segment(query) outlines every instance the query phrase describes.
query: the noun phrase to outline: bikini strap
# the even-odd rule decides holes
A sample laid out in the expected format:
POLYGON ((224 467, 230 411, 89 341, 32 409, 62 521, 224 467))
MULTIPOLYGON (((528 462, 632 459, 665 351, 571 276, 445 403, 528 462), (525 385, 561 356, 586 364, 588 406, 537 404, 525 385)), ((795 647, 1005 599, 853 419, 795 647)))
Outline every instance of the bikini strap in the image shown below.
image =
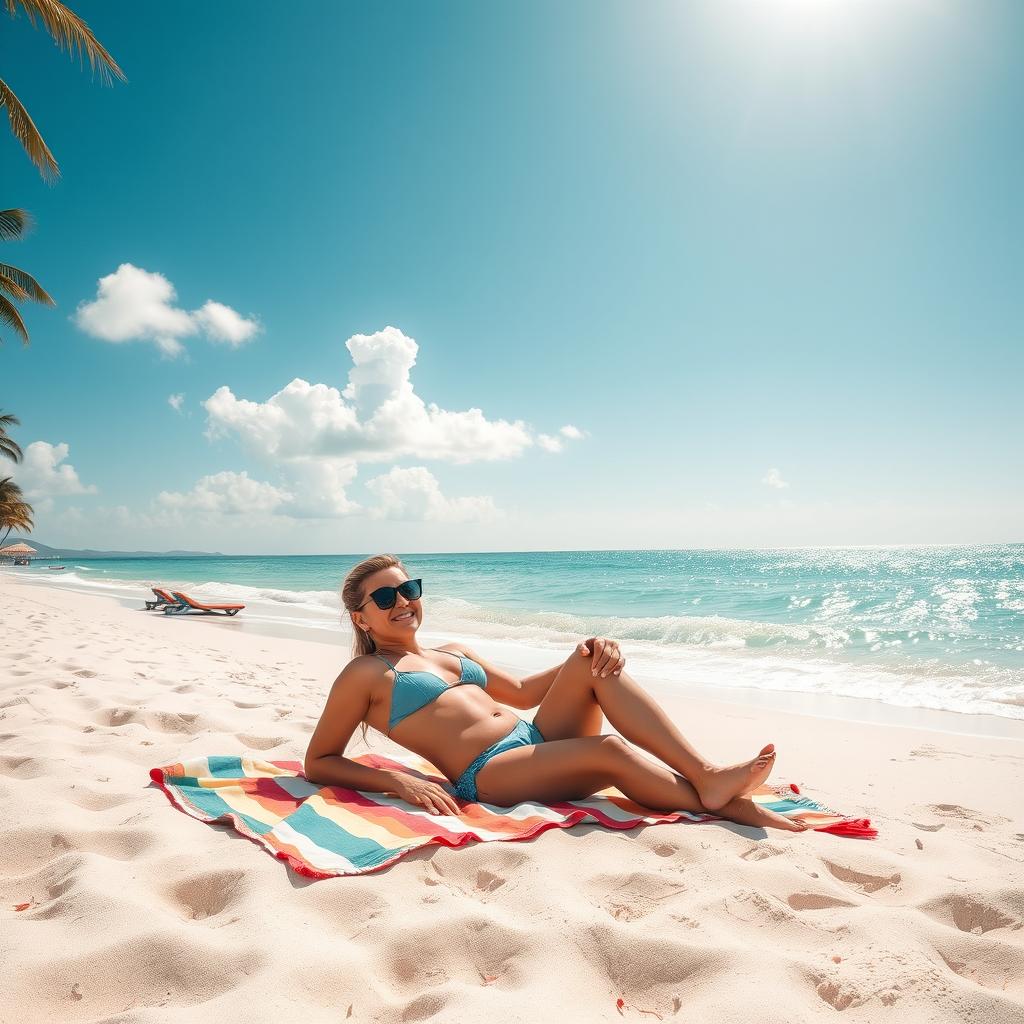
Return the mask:
POLYGON ((441 653, 452 654, 461 660, 465 659, 465 656, 456 652, 448 651, 443 650, 439 648, 428 648, 429 650, 433 650, 441 653))
POLYGON ((378 654, 373 654, 373 656, 378 658, 384 662, 397 675, 398 671, 395 666, 382 655, 378 654))

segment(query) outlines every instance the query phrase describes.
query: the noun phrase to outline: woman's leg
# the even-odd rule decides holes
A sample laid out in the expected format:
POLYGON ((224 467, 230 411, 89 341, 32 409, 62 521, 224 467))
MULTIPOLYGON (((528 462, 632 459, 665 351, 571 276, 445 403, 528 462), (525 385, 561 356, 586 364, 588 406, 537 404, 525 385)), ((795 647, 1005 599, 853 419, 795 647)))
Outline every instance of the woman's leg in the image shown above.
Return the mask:
POLYGON ((593 676, 589 659, 574 651, 560 669, 532 720, 547 741, 593 734, 579 729, 600 729, 600 711, 622 736, 653 754, 692 783, 706 809, 715 810, 722 808, 733 798, 751 792, 766 779, 774 763, 774 746, 768 743, 752 760, 723 768, 711 764, 683 736, 652 697, 625 670, 618 676, 593 676))
MULTIPOLYGON (((584 798, 612 785, 630 799, 644 807, 663 812, 687 811, 693 813, 706 812, 694 788, 687 780, 649 759, 618 736, 604 735, 552 741, 508 750, 496 755, 481 768, 476 777, 478 800, 500 806, 511 806, 524 801, 557 802, 584 798)), ((749 798, 739 796, 714 813, 742 824, 802 831, 805 826, 754 804, 749 798)))

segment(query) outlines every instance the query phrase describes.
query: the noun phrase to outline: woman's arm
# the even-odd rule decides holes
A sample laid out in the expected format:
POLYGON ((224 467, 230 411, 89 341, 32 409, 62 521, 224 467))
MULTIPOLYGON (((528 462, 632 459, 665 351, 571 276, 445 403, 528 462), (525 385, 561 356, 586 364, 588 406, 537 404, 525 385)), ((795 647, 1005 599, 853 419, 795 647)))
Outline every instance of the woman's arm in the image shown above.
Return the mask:
POLYGON ((555 677, 562 667, 562 663, 553 667, 522 679, 520 683, 523 703, 518 706, 525 709, 538 707, 547 693, 555 677))
MULTIPOLYGON (((463 654, 480 664, 487 676, 487 689, 494 699, 511 707, 526 709, 538 707, 550 688, 563 663, 521 679, 487 661, 470 648, 460 644, 449 644, 439 649, 445 650, 449 649, 463 654)), ((586 657, 598 652, 594 667, 604 675, 620 673, 624 662, 615 641, 599 637, 593 637, 577 645, 576 651, 586 657)))
MULTIPOLYGON (((617 675, 621 672, 624 661, 619 650, 617 642, 601 637, 593 637, 578 644, 575 651, 585 657, 594 656, 594 675, 617 675)), ((533 708, 539 706, 562 666, 560 664, 521 680, 520 685, 525 703, 521 704, 521 708, 533 708)))
POLYGON ((355 658, 345 668, 334 682, 323 712, 308 745, 304 761, 304 774, 309 781, 321 785, 337 785, 353 789, 385 793, 393 791, 394 773, 388 770, 376 769, 342 756, 355 729, 364 719, 369 708, 371 687, 373 676, 366 662, 355 658))

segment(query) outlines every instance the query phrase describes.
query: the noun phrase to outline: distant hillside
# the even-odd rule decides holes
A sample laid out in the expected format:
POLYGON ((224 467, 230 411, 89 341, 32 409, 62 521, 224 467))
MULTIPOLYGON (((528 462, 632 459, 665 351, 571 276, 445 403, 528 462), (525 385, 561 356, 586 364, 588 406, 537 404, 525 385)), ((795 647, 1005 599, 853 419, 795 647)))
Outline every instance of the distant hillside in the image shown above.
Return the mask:
POLYGON ((137 557, 224 557, 222 553, 197 551, 177 550, 159 552, 153 551, 107 551, 87 549, 54 548, 30 538, 10 538, 4 546, 11 544, 24 543, 35 549, 39 555, 50 558, 79 559, 118 557, 126 558, 137 557))

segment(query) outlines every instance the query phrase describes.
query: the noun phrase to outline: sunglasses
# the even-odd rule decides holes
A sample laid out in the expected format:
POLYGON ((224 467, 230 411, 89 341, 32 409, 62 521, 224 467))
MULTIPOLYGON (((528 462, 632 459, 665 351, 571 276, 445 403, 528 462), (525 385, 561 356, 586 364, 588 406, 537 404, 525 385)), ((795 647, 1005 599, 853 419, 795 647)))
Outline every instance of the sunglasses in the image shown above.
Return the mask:
POLYGON ((406 580, 396 587, 386 586, 378 588, 370 594, 368 600, 363 602, 356 610, 361 610, 371 599, 377 607, 383 610, 391 609, 396 603, 398 593, 409 602, 419 599, 422 593, 422 579, 406 580))

